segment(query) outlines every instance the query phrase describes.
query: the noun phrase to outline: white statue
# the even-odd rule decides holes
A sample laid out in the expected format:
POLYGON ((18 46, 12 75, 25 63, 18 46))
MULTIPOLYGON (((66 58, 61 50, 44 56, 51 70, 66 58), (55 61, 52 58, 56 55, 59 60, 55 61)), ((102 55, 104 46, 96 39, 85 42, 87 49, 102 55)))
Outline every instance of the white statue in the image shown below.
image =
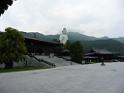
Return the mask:
POLYGON ((65 45, 68 40, 67 32, 66 28, 63 28, 62 33, 62 35, 61 33, 59 39, 61 44, 65 45))

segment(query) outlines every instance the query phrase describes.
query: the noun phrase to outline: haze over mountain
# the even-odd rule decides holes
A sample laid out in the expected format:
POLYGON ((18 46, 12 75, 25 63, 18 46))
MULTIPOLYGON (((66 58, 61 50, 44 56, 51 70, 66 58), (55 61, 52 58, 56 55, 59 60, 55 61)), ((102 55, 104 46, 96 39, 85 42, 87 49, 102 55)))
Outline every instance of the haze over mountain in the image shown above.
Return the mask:
MULTIPOLYGON (((94 37, 81 34, 77 32, 68 32, 67 35, 68 33, 69 41, 73 42, 78 41, 91 41, 98 40, 98 38, 94 37)), ((24 35, 27 37, 36 38, 42 40, 49 41, 53 41, 55 39, 59 41, 59 34, 53 35, 46 35, 36 32, 28 32, 30 33, 24 32, 24 35)))
POLYGON ((120 37, 118 38, 113 38, 113 39, 118 41, 122 43, 124 43, 124 37, 120 37))
MULTIPOLYGON (((81 34, 77 32, 68 32, 69 41, 71 42, 80 41, 84 48, 85 53, 86 52, 90 50, 92 48, 104 48, 114 52, 119 52, 124 54, 124 37, 116 38, 112 38, 106 37, 98 38, 94 37, 81 34)), ((58 42, 59 38, 59 34, 53 35, 46 35, 36 32, 32 32, 30 33, 24 32, 24 34, 27 38, 28 37, 34 38, 46 41, 52 41, 57 40, 58 42)))

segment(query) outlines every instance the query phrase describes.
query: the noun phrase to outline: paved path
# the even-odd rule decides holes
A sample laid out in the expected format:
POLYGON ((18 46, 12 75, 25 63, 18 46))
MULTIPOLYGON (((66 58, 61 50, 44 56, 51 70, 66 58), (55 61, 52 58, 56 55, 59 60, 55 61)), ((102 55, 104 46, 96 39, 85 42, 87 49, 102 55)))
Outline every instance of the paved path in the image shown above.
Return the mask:
POLYGON ((52 69, 42 70, 28 71, 22 72, 6 73, 0 74, 0 93, 124 93, 124 63, 109 63, 105 65, 107 66, 100 66, 100 64, 81 65, 77 65, 61 67, 54 68, 52 69))

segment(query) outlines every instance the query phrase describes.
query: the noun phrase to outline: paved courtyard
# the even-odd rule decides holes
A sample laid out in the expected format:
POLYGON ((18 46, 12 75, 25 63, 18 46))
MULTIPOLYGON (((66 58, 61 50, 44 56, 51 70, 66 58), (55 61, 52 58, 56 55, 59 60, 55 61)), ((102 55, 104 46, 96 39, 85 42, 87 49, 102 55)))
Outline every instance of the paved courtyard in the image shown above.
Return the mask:
POLYGON ((40 70, 30 71, 19 72, 5 73, 0 74, 0 93, 124 93, 124 63, 107 63, 106 66, 102 66, 99 64, 81 65, 75 65, 71 66, 59 67, 51 69, 40 70))

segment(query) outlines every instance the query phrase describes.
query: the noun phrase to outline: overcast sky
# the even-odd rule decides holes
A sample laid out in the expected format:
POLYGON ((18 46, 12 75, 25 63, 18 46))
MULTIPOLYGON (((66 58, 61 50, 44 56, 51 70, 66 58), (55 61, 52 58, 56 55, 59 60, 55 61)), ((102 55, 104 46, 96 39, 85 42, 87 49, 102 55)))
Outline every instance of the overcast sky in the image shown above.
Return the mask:
POLYGON ((2 31, 7 27, 13 27, 19 30, 25 31, 28 32, 39 32, 45 34, 56 34, 60 33, 63 27, 66 27, 68 31, 75 31, 87 35, 99 37, 105 36, 114 37, 124 37, 124 0, 18 0, 14 2, 14 3, 0 18, 0 30, 2 30, 2 31))

